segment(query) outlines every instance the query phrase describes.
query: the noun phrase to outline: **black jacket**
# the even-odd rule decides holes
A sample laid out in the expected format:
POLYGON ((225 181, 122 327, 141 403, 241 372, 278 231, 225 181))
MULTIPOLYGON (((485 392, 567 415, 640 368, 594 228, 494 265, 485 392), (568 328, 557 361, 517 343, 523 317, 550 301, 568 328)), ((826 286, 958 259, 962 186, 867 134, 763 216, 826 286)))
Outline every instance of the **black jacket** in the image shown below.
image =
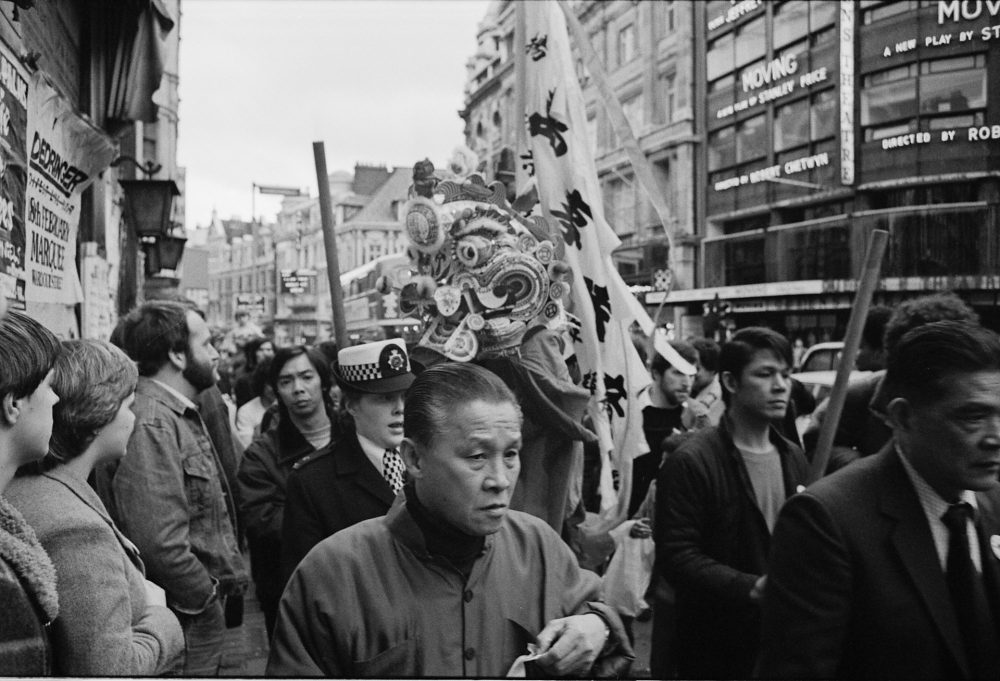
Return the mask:
MULTIPOLYGON (((696 432, 665 460, 658 474, 655 517, 656 569, 676 589, 678 672, 682 678, 745 678, 751 674, 758 648, 760 617, 758 605, 750 600, 750 593, 757 579, 767 571, 770 534, 741 456, 731 439, 728 416, 719 425, 696 432)), ((781 457, 786 497, 791 497, 806 480, 808 465, 800 449, 772 429, 771 438, 781 457)))
POLYGON ((314 546, 327 537, 358 522, 387 514, 395 497, 391 488, 363 451, 354 430, 347 430, 334 446, 308 461, 297 465, 288 478, 286 511, 283 522, 281 564, 284 581, 288 579, 301 560, 314 546))

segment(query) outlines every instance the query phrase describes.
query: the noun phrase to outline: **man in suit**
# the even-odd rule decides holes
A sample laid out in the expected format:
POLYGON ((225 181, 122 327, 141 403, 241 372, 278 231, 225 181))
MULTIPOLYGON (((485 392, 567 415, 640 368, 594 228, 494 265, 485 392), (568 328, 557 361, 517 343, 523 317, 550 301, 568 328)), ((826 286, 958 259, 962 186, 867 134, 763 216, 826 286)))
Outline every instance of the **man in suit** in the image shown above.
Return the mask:
POLYGON ((345 431, 334 446, 310 459, 297 462, 288 478, 287 497, 282 529, 282 574, 287 578, 306 554, 323 539, 358 522, 383 515, 387 512, 403 484, 404 465, 398 449, 403 439, 403 400, 405 392, 416 376, 411 372, 405 344, 400 339, 392 339, 341 349, 333 373, 342 391, 342 403, 351 423, 345 423, 345 431))
POLYGON ((1000 338, 993 332, 965 322, 941 321, 910 330, 890 352, 884 387, 889 398, 887 414, 894 437, 884 449, 824 479, 786 502, 775 530, 763 608, 762 651, 757 672, 763 677, 957 679, 996 677, 1000 667, 1000 505, 1000 338))

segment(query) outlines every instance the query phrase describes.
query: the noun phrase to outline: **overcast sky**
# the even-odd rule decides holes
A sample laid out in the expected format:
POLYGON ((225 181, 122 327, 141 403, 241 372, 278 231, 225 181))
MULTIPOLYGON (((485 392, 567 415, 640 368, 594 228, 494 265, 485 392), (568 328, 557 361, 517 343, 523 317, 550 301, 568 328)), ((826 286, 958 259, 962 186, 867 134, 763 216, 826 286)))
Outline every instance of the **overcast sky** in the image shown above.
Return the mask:
MULTIPOLYGON (((476 28, 490 6, 487 0, 185 0, 182 5, 179 89, 180 93, 178 163, 186 168, 186 226, 207 225, 214 207, 222 218, 251 218, 252 183, 299 187, 317 195, 312 142, 325 142, 328 171, 353 170, 356 161, 406 167, 427 156, 438 165, 449 157, 453 148, 463 143, 462 122, 456 113, 462 108, 466 62, 476 50, 476 28)), ((281 198, 256 196, 256 214, 265 220, 273 219, 281 198)))

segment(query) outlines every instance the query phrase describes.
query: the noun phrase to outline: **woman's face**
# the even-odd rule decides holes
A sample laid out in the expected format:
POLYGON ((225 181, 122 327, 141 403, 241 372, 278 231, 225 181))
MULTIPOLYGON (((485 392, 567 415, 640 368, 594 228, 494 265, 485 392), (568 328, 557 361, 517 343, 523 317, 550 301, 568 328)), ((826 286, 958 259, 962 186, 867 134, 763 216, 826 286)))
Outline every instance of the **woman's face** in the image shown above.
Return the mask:
POLYGON ((135 398, 134 391, 122 402, 114 418, 100 430, 91 446, 99 448, 98 462, 117 460, 125 455, 127 444, 134 427, 135 415, 130 408, 135 398))

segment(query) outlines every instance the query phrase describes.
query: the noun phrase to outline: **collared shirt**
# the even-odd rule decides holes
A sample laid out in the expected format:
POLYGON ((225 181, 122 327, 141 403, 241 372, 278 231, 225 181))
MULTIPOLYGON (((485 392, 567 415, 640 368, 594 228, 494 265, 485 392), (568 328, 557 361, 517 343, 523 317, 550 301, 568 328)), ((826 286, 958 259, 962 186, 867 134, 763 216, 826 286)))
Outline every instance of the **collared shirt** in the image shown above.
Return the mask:
POLYGON ((185 407, 195 411, 199 411, 197 406, 194 402, 172 387, 167 384, 156 379, 150 378, 150 380, 163 388, 177 398, 185 407))
POLYGON ((384 465, 383 461, 386 448, 381 448, 369 439, 359 433, 356 433, 358 441, 364 453, 369 460, 375 467, 379 474, 384 476, 384 465))
MULTIPOLYGON (((918 499, 928 521, 942 570, 946 570, 949 544, 949 531, 942 518, 951 504, 943 499, 922 477, 913 467, 897 444, 896 451, 899 456, 917 495, 918 499)), ((973 521, 967 521, 967 537, 972 560, 978 573, 982 571, 979 540, 973 521)), ((973 510, 972 520, 979 514, 975 493, 965 489, 960 496, 960 501, 970 504, 973 510)))

